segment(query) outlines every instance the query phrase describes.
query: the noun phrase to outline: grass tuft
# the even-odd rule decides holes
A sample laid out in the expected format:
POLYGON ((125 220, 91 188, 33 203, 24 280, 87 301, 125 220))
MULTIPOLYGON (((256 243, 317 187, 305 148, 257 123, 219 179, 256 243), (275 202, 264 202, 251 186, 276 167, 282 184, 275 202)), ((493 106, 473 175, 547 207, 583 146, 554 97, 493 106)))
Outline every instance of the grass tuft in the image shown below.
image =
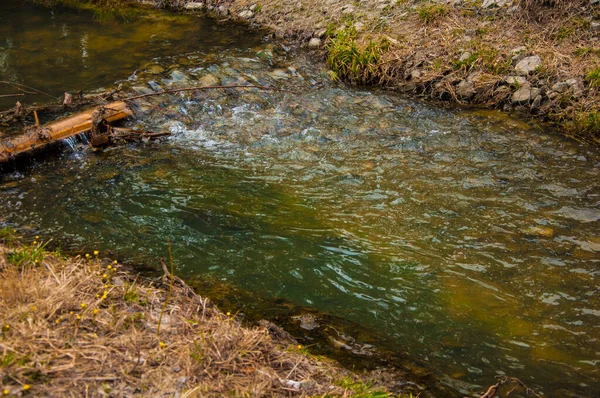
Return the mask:
POLYGON ((592 70, 589 71, 586 75, 586 79, 590 87, 600 87, 600 67, 597 67, 592 70))
POLYGON ((331 70, 334 80, 345 78, 357 83, 366 84, 371 83, 378 74, 378 63, 382 53, 388 49, 389 43, 386 39, 376 42, 370 41, 366 46, 360 46, 355 39, 356 35, 356 31, 351 27, 346 27, 346 29, 339 30, 331 40, 328 46, 328 52, 327 63, 331 70))
POLYGON ((449 9, 447 5, 441 4, 428 4, 430 5, 425 5, 418 8, 417 11, 420 20, 426 24, 430 24, 434 22, 443 16, 449 14, 449 9))

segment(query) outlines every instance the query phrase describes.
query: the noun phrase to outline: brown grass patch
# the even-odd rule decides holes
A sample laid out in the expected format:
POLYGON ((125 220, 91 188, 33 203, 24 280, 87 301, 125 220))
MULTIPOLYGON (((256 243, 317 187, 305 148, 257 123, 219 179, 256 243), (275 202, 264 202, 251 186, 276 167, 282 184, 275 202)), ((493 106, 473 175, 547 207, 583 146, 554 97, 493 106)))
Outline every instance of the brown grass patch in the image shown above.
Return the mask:
POLYGON ((273 341, 266 328, 245 328, 232 316, 222 313, 207 300, 198 296, 180 280, 175 278, 172 296, 165 308, 159 334, 157 324, 166 296, 166 286, 160 281, 157 286, 135 279, 117 264, 95 258, 66 260, 54 255, 45 254, 39 263, 25 260, 18 266, 11 263, 16 254, 33 249, 27 246, 17 246, 10 249, 0 245, 0 392, 6 390, 9 396, 28 394, 35 396, 172 396, 179 394, 183 397, 208 396, 278 396, 326 394, 346 394, 345 389, 332 385, 345 374, 330 363, 318 362, 297 347, 284 347, 273 341))

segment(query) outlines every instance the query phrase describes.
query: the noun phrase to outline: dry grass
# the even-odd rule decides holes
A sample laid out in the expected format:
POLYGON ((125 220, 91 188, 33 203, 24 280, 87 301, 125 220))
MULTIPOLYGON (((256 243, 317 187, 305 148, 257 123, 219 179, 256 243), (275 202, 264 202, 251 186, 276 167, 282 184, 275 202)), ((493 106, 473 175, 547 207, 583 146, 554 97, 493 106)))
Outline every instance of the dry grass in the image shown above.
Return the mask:
POLYGON ((166 296, 166 286, 160 282, 157 286, 134 279, 117 264, 94 257, 69 259, 46 253, 36 262, 30 254, 40 247, 40 243, 30 246, 0 247, 0 390, 11 396, 26 394, 34 396, 172 396, 180 393, 182 397, 235 396, 347 395, 349 391, 333 385, 344 373, 329 363, 318 362, 295 346, 286 348, 273 341, 266 328, 249 328, 241 326, 235 317, 220 312, 209 301, 198 296, 180 280, 175 277, 172 296, 165 308, 158 335, 157 324, 166 296), (24 259, 18 266, 13 264, 16 258, 24 259))

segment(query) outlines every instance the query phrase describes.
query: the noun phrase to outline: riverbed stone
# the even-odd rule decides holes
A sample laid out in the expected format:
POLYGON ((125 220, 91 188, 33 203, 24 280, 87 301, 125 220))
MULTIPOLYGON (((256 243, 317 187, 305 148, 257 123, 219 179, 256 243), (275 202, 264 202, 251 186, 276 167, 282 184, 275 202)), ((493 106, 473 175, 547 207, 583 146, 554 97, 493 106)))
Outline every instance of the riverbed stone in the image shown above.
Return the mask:
POLYGON ((541 64, 541 59, 538 55, 534 56, 527 57, 518 62, 515 67, 515 71, 520 75, 527 75, 537 70, 537 69, 541 64))
POLYGON ((245 19, 249 19, 253 17, 254 15, 254 13, 252 11, 248 10, 244 10, 238 14, 239 17, 245 19))
POLYGON ((497 7, 499 8, 512 5, 512 0, 484 0, 482 7, 485 8, 497 7))
POLYGON ((216 76, 212 74, 208 74, 203 76, 199 79, 199 85, 203 87, 214 86, 216 86, 220 84, 220 79, 216 76))
POLYGON ((527 82, 526 78, 522 76, 508 76, 504 78, 504 82, 510 85, 513 85, 519 87, 523 85, 527 82))
POLYGON ((460 97, 458 98, 464 99, 466 100, 471 98, 476 93, 475 86, 473 82, 473 81, 466 80, 462 80, 458 85, 456 89, 456 94, 460 97))
POLYGON ((584 88, 583 84, 579 79, 575 78, 570 78, 572 79, 568 79, 565 83, 569 85, 569 88, 573 96, 577 97, 581 97, 582 96, 584 92, 584 88))
POLYGON ((559 83, 555 83, 551 88, 553 92, 554 91, 558 93, 563 93, 567 92, 570 88, 569 84, 566 82, 557 82, 559 83))
POLYGON ((159 65, 155 64, 148 66, 147 70, 146 68, 147 73, 152 74, 159 74, 163 72, 164 72, 164 68, 159 65))
POLYGON ((517 91, 512 94, 511 101, 514 103, 522 104, 527 103, 531 101, 541 93, 540 89, 532 87, 530 83, 526 83, 520 87, 517 91))
POLYGON ((325 28, 321 28, 317 30, 314 31, 313 36, 320 39, 324 37, 327 31, 327 29, 325 28))
POLYGON ((311 38, 308 44, 308 47, 313 48, 319 48, 321 45, 321 39, 317 38, 318 37, 315 37, 311 38))
POLYGON ((188 10, 199 10, 204 8, 204 4, 200 2, 191 2, 185 4, 184 8, 188 10))

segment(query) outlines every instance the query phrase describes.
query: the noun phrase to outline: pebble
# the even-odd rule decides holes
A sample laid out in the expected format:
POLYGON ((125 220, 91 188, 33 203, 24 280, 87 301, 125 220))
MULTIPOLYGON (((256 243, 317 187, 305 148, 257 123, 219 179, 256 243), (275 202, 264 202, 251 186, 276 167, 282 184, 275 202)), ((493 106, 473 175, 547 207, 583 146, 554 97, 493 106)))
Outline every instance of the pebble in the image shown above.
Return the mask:
POLYGON ((515 67, 515 71, 520 75, 527 75, 535 71, 541 64, 541 58, 538 56, 531 56, 525 58, 518 62, 515 67))
POLYGON ((540 94, 540 89, 532 87, 530 83, 525 83, 512 95, 511 100, 514 103, 519 103, 521 104, 530 102, 532 100, 540 94))
POLYGON ((317 48, 321 46, 321 39, 316 37, 312 37, 314 38, 311 38, 308 44, 308 47, 313 48, 317 48))
POLYGON ((254 13, 252 11, 248 10, 244 10, 238 14, 239 17, 245 19, 249 19, 253 17, 254 15, 254 13))

